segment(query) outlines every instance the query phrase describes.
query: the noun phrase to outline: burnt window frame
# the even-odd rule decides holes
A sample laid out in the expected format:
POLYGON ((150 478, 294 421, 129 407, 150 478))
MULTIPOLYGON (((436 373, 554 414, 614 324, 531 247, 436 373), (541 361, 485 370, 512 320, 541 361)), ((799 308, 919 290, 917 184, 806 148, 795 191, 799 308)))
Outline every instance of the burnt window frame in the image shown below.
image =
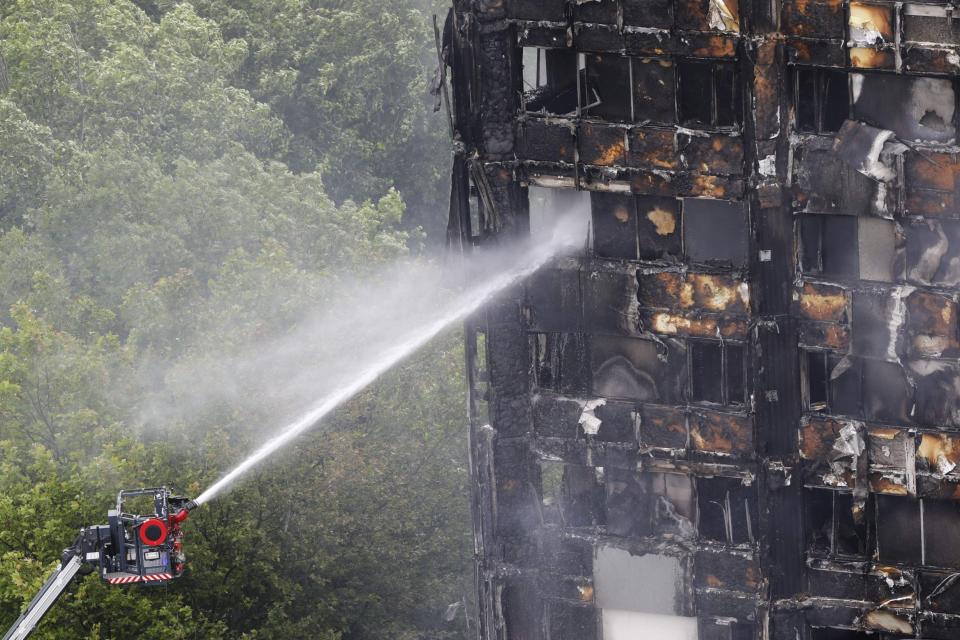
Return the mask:
POLYGON ((521 83, 521 93, 525 95, 542 87, 548 86, 548 75, 546 69, 547 64, 545 50, 547 48, 534 46, 521 46, 521 71, 520 75, 521 83), (527 54, 528 50, 534 50, 536 53, 536 63, 537 67, 535 76, 536 80, 532 87, 527 81, 527 54), (542 85, 541 83, 541 68, 542 66, 544 76, 542 85))
POLYGON ((823 349, 801 349, 802 358, 801 363, 801 379, 803 406, 805 410, 815 412, 830 413, 830 375, 831 369, 829 364, 831 352, 823 349), (822 368, 822 387, 823 397, 821 401, 819 394, 817 401, 813 401, 813 390, 812 379, 814 367, 822 368), (822 358, 822 362, 813 363, 812 358, 822 358))
POLYGON ((879 283, 883 285, 892 285, 905 281, 904 267, 897 265, 899 252, 906 250, 897 246, 897 233, 894 221, 874 216, 830 213, 815 213, 797 212, 794 216, 794 239, 796 250, 798 272, 804 276, 840 283, 859 282, 879 283), (876 239, 870 226, 877 223, 888 226, 891 253, 885 266, 889 268, 889 279, 871 277, 871 268, 879 264, 870 262, 870 256, 878 253, 869 254, 862 251, 865 241, 876 239), (829 264, 825 261, 829 251, 831 257, 829 264), (810 253, 816 248, 816 255, 811 258, 810 253), (815 237, 815 248, 809 242, 815 237), (843 229, 846 224, 853 229, 843 229), (838 242, 846 248, 837 246, 838 242), (852 260, 852 264, 843 264, 852 260))
POLYGON ((519 72, 515 75, 519 76, 519 112, 529 115, 536 116, 540 115, 550 117, 579 116, 582 108, 582 103, 580 94, 583 83, 583 70, 580 66, 582 54, 570 48, 540 46, 518 43, 516 47, 519 72), (548 52, 571 55, 573 59, 567 62, 572 65, 571 78, 568 82, 554 88, 557 92, 552 98, 557 97, 568 91, 573 91, 573 103, 568 111, 560 112, 549 110, 544 104, 540 109, 534 110, 529 109, 530 99, 543 92, 545 98, 550 90, 551 66, 548 52), (526 67, 525 57, 528 49, 536 49, 537 65, 535 86, 530 87, 526 81, 525 73, 526 67), (543 83, 540 82, 541 67, 544 75, 543 83))
POLYGON ((736 408, 743 408, 748 405, 749 391, 749 369, 748 344, 738 341, 701 339, 687 339, 686 343, 687 367, 687 396, 689 403, 736 408), (696 397, 697 391, 695 383, 694 354, 695 349, 709 346, 720 349, 721 370, 720 381, 720 394, 721 402, 696 397), (740 349, 741 354, 740 363, 741 374, 742 398, 738 401, 731 401, 731 395, 729 369, 729 357, 728 352, 730 348, 740 349))
POLYGON ((801 377, 801 390, 802 406, 804 411, 808 412, 840 416, 850 416, 858 420, 862 415, 862 359, 854 357, 848 354, 828 349, 809 347, 801 347, 799 351, 801 355, 800 367, 801 377), (845 358, 852 358, 849 368, 843 372, 851 371, 856 375, 859 395, 856 399, 857 412, 843 412, 851 406, 841 404, 836 397, 841 390, 839 382, 834 384, 831 378, 834 369, 840 365, 845 358), (814 372, 810 369, 814 364, 810 361, 815 358, 823 360, 815 364, 822 367, 823 385, 821 390, 825 392, 825 398, 814 402, 811 376, 814 372))
POLYGON ((899 45, 897 34, 901 32, 901 12, 892 4, 868 0, 852 0, 846 5, 844 32, 845 47, 848 66, 853 67, 857 66, 853 61, 854 51, 858 49, 871 49, 877 52, 881 52, 895 56, 899 45), (852 4, 863 6, 878 7, 889 11, 889 22, 891 33, 889 40, 881 38, 873 41, 857 39, 852 32, 852 4))
POLYGON ((687 366, 689 362, 687 344, 683 339, 656 340, 641 336, 617 334, 606 332, 592 332, 584 335, 588 349, 585 353, 585 365, 588 382, 585 392, 593 396, 632 402, 652 402, 658 404, 676 405, 685 403, 689 380, 687 366), (626 394, 611 393, 607 390, 599 388, 606 380, 598 376, 605 363, 615 358, 601 362, 599 356, 605 353, 627 359, 636 370, 656 381, 656 398, 645 400, 626 394), (650 374, 646 369, 636 366, 624 352, 609 348, 615 343, 619 343, 625 347, 630 343, 643 343, 654 347, 657 354, 656 360, 658 369, 650 374), (607 342, 606 348, 600 343, 607 342))
POLYGON ((676 96, 678 60, 671 56, 642 56, 611 52, 579 52, 577 56, 580 86, 577 92, 579 103, 578 110, 581 117, 599 120, 607 123, 670 126, 675 126, 678 121, 678 107, 676 96), (622 101, 613 108, 619 107, 622 112, 620 117, 616 117, 595 113, 597 107, 604 106, 597 86, 592 80, 591 67, 598 60, 590 61, 594 57, 610 65, 614 59, 625 66, 625 73, 617 74, 617 80, 626 84, 626 95, 619 95, 622 101), (665 63, 669 70, 669 88, 675 92, 656 106, 663 108, 663 113, 653 113, 641 102, 638 84, 642 78, 648 78, 643 68, 637 66, 644 63, 665 63))
MULTIPOLYGON (((790 102, 793 108, 793 117, 792 130, 799 134, 835 136, 845 119, 857 120, 878 128, 890 128, 865 120, 863 116, 857 117, 855 113, 856 103, 853 96, 852 75, 879 76, 886 75, 889 70, 855 67, 851 65, 840 68, 794 64, 790 65, 790 102), (824 80, 832 76, 844 76, 846 91, 847 111, 845 117, 838 120, 836 129, 826 126, 824 117, 826 106, 823 100, 824 80), (812 74, 814 78, 814 123, 812 129, 801 125, 801 99, 808 94, 801 86, 801 76, 805 74, 812 74)), ((955 76, 944 76, 928 73, 920 73, 915 75, 902 76, 908 78, 926 78, 949 81, 954 91, 954 109, 953 118, 951 122, 956 137, 960 137, 960 79, 955 76)), ((900 11, 894 11, 896 21, 895 32, 900 28, 900 11)), ((935 142, 911 141, 911 144, 938 144, 935 142)), ((848 31, 847 24, 844 31, 848 31)))
POLYGON ((838 132, 843 121, 852 117, 853 104, 849 70, 840 69, 795 65, 792 71, 791 85, 792 93, 792 103, 794 110, 794 130, 799 133, 822 135, 833 135, 838 132), (833 76, 843 76, 843 83, 845 87, 847 111, 835 129, 825 126, 825 113, 827 105, 824 100, 823 92, 827 90, 826 83, 833 76), (814 121, 812 129, 801 127, 801 99, 807 95, 801 88, 801 75, 811 74, 813 78, 814 93, 813 97, 814 121))
POLYGON ((531 381, 538 390, 573 395, 588 393, 592 384, 592 376, 590 370, 590 344, 586 334, 579 332, 534 331, 526 333, 529 347, 531 381))
MULTIPOLYGON (((677 91, 678 83, 678 67, 680 60, 674 56, 630 56, 630 81, 632 120, 633 124, 666 126, 670 127, 678 125, 680 116, 677 91), (663 118, 655 117, 661 114, 651 114, 642 103, 638 95, 638 90, 641 79, 647 79, 644 68, 639 65, 655 64, 665 69, 669 66, 669 90, 673 91, 669 104, 669 118, 663 118)), ((667 82, 663 80, 663 86, 667 87, 667 82)), ((668 103, 665 99, 664 106, 668 103)))
POLYGON ((639 537, 660 538, 673 535, 683 535, 682 531, 676 531, 674 527, 679 528, 681 518, 694 532, 698 516, 697 479, 689 473, 654 470, 637 471, 612 467, 604 472, 606 486, 605 505, 605 522, 608 534, 620 537, 639 537), (671 521, 671 516, 678 518, 671 521))
POLYGON ((843 282, 858 281, 860 276, 859 235, 859 216, 841 214, 797 213, 795 217, 795 238, 798 261, 797 267, 800 274, 830 281, 843 282), (853 225, 853 243, 848 252, 853 254, 855 258, 855 272, 851 273, 843 271, 825 271, 824 262, 824 237, 836 238, 836 228, 832 234, 828 228, 830 223, 841 223, 853 225), (817 247, 815 264, 807 264, 808 245, 807 241, 811 234, 807 229, 815 223, 816 225, 817 247))
POLYGON ((676 123, 683 127, 715 129, 726 131, 737 131, 742 127, 745 117, 742 90, 738 81, 741 74, 737 60, 677 57, 674 61, 675 71, 676 123), (685 70, 695 67, 710 66, 710 122, 703 122, 695 118, 688 118, 684 108, 684 82, 685 70), (718 97, 718 83, 724 69, 730 70, 732 76, 731 107, 733 122, 728 124, 719 122, 718 97))
MULTIPOLYGON (((529 236, 532 241, 539 242, 553 236, 556 222, 559 218, 563 217, 576 224, 578 233, 582 232, 584 240, 592 247, 593 235, 592 191, 584 189, 544 186, 536 182, 530 182, 525 188, 527 204, 526 208, 529 236), (561 210, 566 211, 566 215, 561 216, 554 212, 561 210)), ((585 245, 582 251, 578 251, 575 255, 581 255, 588 250, 585 245)))
POLYGON ((475 245, 480 243, 485 236, 490 232, 490 219, 479 190, 472 177, 468 179, 469 188, 468 195, 469 211, 468 215, 469 223, 468 236, 471 243, 475 245))
POLYGON ((726 545, 733 547, 752 547, 760 542, 760 498, 756 483, 746 483, 743 476, 695 476, 695 508, 697 539, 726 545), (723 526, 724 534, 723 538, 705 534, 709 529, 703 525, 702 517, 705 513, 712 519, 715 514, 712 508, 708 509, 704 508, 704 500, 724 512, 727 507, 707 498, 711 494, 718 494, 716 490, 708 490, 711 484, 721 488, 726 484, 724 502, 730 504, 729 522, 724 518, 723 526), (743 516, 743 522, 734 522, 734 514, 738 512, 740 506, 734 507, 730 500, 732 495, 731 488, 738 492, 736 498, 744 500, 744 504, 738 516, 743 516))
POLYGON ((642 262, 672 262, 685 259, 684 247, 683 204, 683 197, 635 194, 636 224, 638 239, 638 259, 642 262), (672 222, 674 226, 673 231, 668 233, 659 233, 656 229, 659 223, 648 215, 658 209, 663 205, 663 213, 671 217, 666 223, 672 222))
MULTIPOLYGON (((866 502, 863 522, 859 525, 862 529, 862 535, 858 536, 860 545, 858 551, 850 551, 840 547, 841 536, 840 527, 850 525, 853 519, 851 510, 853 498, 853 491, 845 491, 817 486, 804 488, 803 502, 804 508, 803 513, 806 553, 814 557, 859 561, 868 559, 876 545, 873 524, 873 501, 870 497, 866 502), (817 546, 812 536, 814 532, 812 525, 811 511, 814 504, 814 496, 824 497, 829 494, 830 499, 829 548, 817 546)), ((852 526, 858 526, 855 522, 852 526)))
POLYGON ((578 68, 583 61, 580 80, 581 89, 577 91, 578 99, 578 109, 580 117, 594 118, 604 122, 619 124, 632 124, 635 119, 635 106, 633 80, 634 72, 633 68, 635 56, 609 52, 578 52, 578 68), (590 102, 588 93, 595 86, 591 81, 591 57, 595 57, 601 60, 606 64, 615 64, 611 61, 615 60, 626 66, 626 78, 621 77, 617 79, 626 84, 625 104, 618 105, 626 107, 624 117, 620 118, 612 118, 590 112, 598 107, 603 107, 604 103, 598 91, 594 90, 597 100, 590 102))
MULTIPOLYGON (((516 89, 520 95, 519 112, 535 116, 544 114, 539 110, 530 111, 527 107, 527 96, 549 83, 528 89, 524 77, 525 49, 537 49, 537 77, 540 73, 540 57, 549 51, 568 51, 575 60, 576 112, 555 113, 546 110, 546 115, 592 117, 589 110, 600 103, 591 97, 587 57, 591 55, 621 58, 626 61, 629 118, 615 120, 597 117, 600 121, 623 124, 638 124, 653 123, 665 126, 685 126, 725 132, 740 132, 747 117, 744 92, 739 81, 742 75, 739 57, 727 58, 703 58, 673 55, 632 55, 620 52, 589 52, 570 47, 546 46, 531 43, 521 36, 516 39, 515 69, 519 69, 519 85, 516 89), (638 112, 635 77, 637 72, 635 65, 644 60, 667 60, 672 68, 673 107, 671 120, 641 118, 638 112), (682 70, 694 67, 710 67, 709 122, 685 117, 682 94, 685 83, 682 70), (730 100, 729 113, 720 108, 721 101, 730 100)), ((546 76, 550 76, 549 63, 544 62, 546 76)))
POLYGON ((928 511, 933 510, 933 505, 942 506, 950 505, 957 514, 951 514, 960 516, 960 502, 953 500, 926 498, 920 498, 920 506, 921 516, 923 520, 922 537, 923 562, 924 566, 949 569, 955 572, 960 572, 960 552, 955 552, 956 558, 955 564, 930 564, 930 554, 931 540, 941 540, 937 544, 955 549, 960 549, 960 544, 949 544, 944 538, 951 539, 956 543, 960 535, 958 527, 948 527, 954 534, 948 537, 942 534, 943 527, 935 527, 933 522, 928 522, 928 511), (941 533, 931 533, 935 531, 941 533))
MULTIPOLYGON (((851 375, 845 381, 836 383, 837 387, 831 389, 829 415, 849 419, 864 421, 874 425, 906 426, 924 428, 937 427, 936 423, 924 422, 910 413, 916 397, 913 387, 909 384, 901 365, 886 359, 849 354, 844 354, 841 358, 839 352, 832 352, 838 359, 836 365, 847 360, 847 367, 836 377, 851 375), (893 383, 899 387, 888 387, 884 389, 883 385, 893 383), (851 404, 841 404, 843 399, 851 404)), ((955 433, 957 427, 948 427, 955 433)))
POLYGON ((535 464, 535 486, 538 498, 538 516, 542 521, 565 527, 594 526, 606 525, 605 496, 605 485, 600 468, 563 461, 540 459, 535 464), (548 504, 548 498, 554 501, 548 504))
MULTIPOLYGON (((948 570, 955 573, 960 572, 960 553, 956 565, 930 564, 928 538, 942 536, 939 530, 935 533, 932 527, 927 525, 927 517, 928 503, 945 504, 953 504, 960 512, 960 502, 953 500, 895 495, 878 494, 875 496, 876 504, 870 524, 878 529, 871 550, 877 562, 896 566, 919 567, 938 570, 948 570), (885 501, 903 504, 914 503, 917 515, 919 542, 919 561, 901 560, 881 555, 883 551, 880 539, 880 533, 883 505, 885 501)), ((960 538, 960 530, 952 536, 960 538)))
POLYGON ((863 398, 863 376, 864 358, 846 353, 820 347, 800 346, 799 350, 800 358, 801 392, 802 408, 804 412, 821 414, 858 420, 864 419, 863 398), (827 394, 826 402, 811 403, 810 386, 810 355, 825 358, 824 380, 827 394), (845 360, 849 361, 846 369, 838 375, 836 383, 831 377, 835 368, 845 360), (845 384, 855 384, 854 391, 841 385, 845 384), (847 374, 854 376, 841 382, 840 377, 847 374))

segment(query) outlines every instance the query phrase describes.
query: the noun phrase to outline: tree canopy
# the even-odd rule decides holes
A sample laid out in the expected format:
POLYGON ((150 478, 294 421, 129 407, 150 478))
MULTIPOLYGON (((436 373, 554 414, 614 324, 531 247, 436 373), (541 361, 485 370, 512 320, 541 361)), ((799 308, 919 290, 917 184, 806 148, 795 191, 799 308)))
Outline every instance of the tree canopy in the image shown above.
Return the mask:
MULTIPOLYGON (((177 367, 284 335, 316 305, 334 303, 344 276, 373 278, 400 258, 410 258, 440 235, 446 158, 443 122, 432 114, 427 94, 434 45, 427 0, 12 0, 0 4, 0 522, 0 630, 14 621, 82 525, 101 523, 120 488, 167 483, 194 495, 232 466, 263 437, 262 428, 278 408, 267 392, 248 383, 235 391, 244 402, 212 401, 185 416, 153 413, 156 403, 176 403, 177 367)), ((442 611, 468 593, 469 532, 461 365, 462 351, 455 331, 344 407, 322 433, 311 434, 223 498, 198 511, 187 524, 188 575, 164 588, 116 589, 91 578, 78 583, 37 631, 37 638, 237 638, 404 639, 463 637, 464 618, 444 623, 442 611)))

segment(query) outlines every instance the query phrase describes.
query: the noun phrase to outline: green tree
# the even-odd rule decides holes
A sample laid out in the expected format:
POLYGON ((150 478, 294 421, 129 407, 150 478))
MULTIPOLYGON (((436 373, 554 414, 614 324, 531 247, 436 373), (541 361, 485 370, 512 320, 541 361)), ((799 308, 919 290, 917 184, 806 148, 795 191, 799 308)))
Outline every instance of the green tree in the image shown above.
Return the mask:
MULTIPOLYGON (((235 392, 184 411, 163 411, 185 401, 183 369, 220 366, 218 355, 269 343, 293 330, 318 305, 336 306, 341 279, 376 276, 424 242, 416 226, 436 224, 445 159, 440 121, 430 115, 424 97, 433 48, 425 2, 234 0, 228 1, 14 0, 0 4, 0 60, 6 71, 0 94, 0 523, 0 628, 12 622, 81 526, 101 522, 118 488, 164 483, 195 495, 251 450, 285 407, 256 379, 235 381, 235 392)), ((460 626, 441 623, 444 607, 463 598, 469 549, 459 339, 451 334, 350 404, 327 424, 188 521, 189 575, 162 589, 116 589, 87 578, 63 598, 37 633, 37 638, 291 638, 356 639, 461 637, 460 626)))
POLYGON ((444 210, 449 148, 441 116, 433 113, 427 91, 436 60, 430 12, 447 10, 444 2, 397 0, 193 0, 199 13, 217 22, 228 36, 242 38, 249 44, 237 83, 274 109, 293 135, 285 160, 297 171, 320 170, 333 200, 374 198, 390 186, 398 188, 408 206, 407 228, 423 227, 435 241, 441 238, 446 218, 444 210))
POLYGON ((0 157, 0 224, 5 226, 23 222, 13 216, 36 202, 42 192, 47 176, 56 170, 58 157, 61 150, 54 139, 49 128, 32 121, 15 103, 0 96, 0 147, 4 150, 0 157))
MULTIPOLYGON (((87 345, 47 325, 21 305, 13 310, 14 325, 0 330, 0 517, 5 522, 0 534, 0 619, 9 624, 17 616, 20 603, 36 591, 58 563, 61 550, 71 541, 80 527, 103 518, 102 506, 110 501, 116 485, 143 483, 144 469, 156 469, 158 448, 148 448, 123 434, 118 425, 119 408, 98 390, 117 383, 113 376, 124 369, 117 341, 106 338, 87 345)), ((193 637, 202 630, 205 637, 221 637, 226 627, 210 623, 182 603, 182 596, 145 592, 123 594, 86 580, 50 614, 41 637, 54 638, 193 637)))

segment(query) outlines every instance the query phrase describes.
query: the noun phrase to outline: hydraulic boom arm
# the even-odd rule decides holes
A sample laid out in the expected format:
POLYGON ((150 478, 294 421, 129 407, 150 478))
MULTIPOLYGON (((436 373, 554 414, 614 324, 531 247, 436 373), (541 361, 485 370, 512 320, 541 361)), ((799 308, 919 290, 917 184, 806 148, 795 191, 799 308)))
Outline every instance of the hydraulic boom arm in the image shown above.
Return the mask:
POLYGON ((64 563, 53 573, 30 603, 26 610, 14 624, 12 628, 4 635, 3 640, 23 640, 28 636, 66 588, 82 566, 83 562, 78 550, 70 549, 64 563))

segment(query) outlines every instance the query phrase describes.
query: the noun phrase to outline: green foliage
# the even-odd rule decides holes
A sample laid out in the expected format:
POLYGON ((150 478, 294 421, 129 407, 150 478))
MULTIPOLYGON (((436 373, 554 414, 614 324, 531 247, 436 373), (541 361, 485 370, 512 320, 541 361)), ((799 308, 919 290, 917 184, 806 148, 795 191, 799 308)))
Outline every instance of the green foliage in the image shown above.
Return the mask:
MULTIPOLYGON (((180 369, 211 364, 212 356, 287 335, 314 307, 334 301, 340 279, 373 278, 440 230, 445 164, 442 121, 429 115, 425 93, 434 50, 426 0, 137 0, 12 0, 0 3, 0 66, 9 82, 0 82, 0 523, 0 630, 10 623, 53 568, 80 526, 102 522, 119 488, 164 483, 196 495, 251 450, 278 408, 261 389, 243 387, 243 401, 213 400, 188 418, 159 414, 155 405, 176 404, 180 369)), ((463 622, 441 623, 446 605, 464 598, 469 552, 460 336, 449 335, 357 399, 329 423, 225 496, 197 512, 187 524, 188 575, 165 588, 116 589, 89 577, 70 589, 37 633, 37 638, 314 638, 336 640, 461 638, 463 622)))
POLYGON ((261 159, 280 159, 299 172, 321 171, 334 201, 375 199, 390 187, 397 187, 409 207, 405 228, 423 227, 435 239, 441 237, 448 149, 440 118, 432 113, 427 90, 436 59, 430 19, 430 2, 407 0, 296 1, 286 0, 204 0, 145 3, 149 16, 132 3, 104 0, 15 0, 0 27, 0 53, 7 62, 10 85, 7 98, 22 109, 25 123, 12 119, 16 131, 0 131, 0 142, 9 134, 19 144, 38 148, 38 162, 55 150, 44 148, 43 131, 33 131, 31 123, 44 123, 58 140, 74 140, 80 151, 115 144, 118 137, 140 155, 162 155, 167 162, 182 154, 201 161, 217 157, 228 144, 238 143, 261 159))
POLYGON ((216 159, 204 162, 179 158, 165 173, 158 161, 132 155, 128 147, 120 146, 87 154, 86 167, 78 169, 76 180, 52 179, 47 191, 49 201, 33 212, 36 229, 52 239, 72 275, 71 285, 113 305, 121 303, 123 295, 136 283, 155 282, 159 277, 186 269, 204 284, 235 251, 258 252, 269 241, 284 248, 302 267, 314 269, 333 264, 354 264, 370 266, 405 253, 408 234, 395 228, 404 206, 395 191, 385 195, 377 204, 355 205, 351 200, 337 207, 326 195, 318 174, 294 174, 278 162, 262 162, 238 145, 230 145, 216 159))
POLYGON ((193 0, 198 13, 218 22, 225 33, 248 42, 247 56, 239 72, 238 84, 272 107, 294 135, 284 158, 299 170, 321 169, 330 194, 336 200, 374 198, 392 185, 401 192, 408 206, 407 228, 420 225, 436 240, 442 235, 445 216, 442 210, 447 177, 449 147, 441 120, 432 113, 426 91, 436 59, 430 13, 445 13, 448 3, 417 0, 193 0))
POLYGON ((0 220, 8 219, 24 207, 34 203, 40 194, 46 177, 55 170, 58 151, 56 143, 49 128, 35 123, 12 101, 0 97, 0 143, 4 151, 0 156, 0 220))
POLYGON ((18 104, 30 119, 48 126, 57 138, 74 140, 82 150, 122 140, 144 155, 188 156, 199 159, 215 158, 226 146, 238 141, 252 152, 267 156, 282 153, 287 140, 282 123, 267 106, 256 102, 250 94, 229 85, 244 57, 246 46, 242 40, 224 41, 216 24, 198 17, 189 4, 178 5, 156 24, 131 3, 108 0, 18 0, 0 25, 0 51, 7 62, 10 86, 7 98, 18 104))

